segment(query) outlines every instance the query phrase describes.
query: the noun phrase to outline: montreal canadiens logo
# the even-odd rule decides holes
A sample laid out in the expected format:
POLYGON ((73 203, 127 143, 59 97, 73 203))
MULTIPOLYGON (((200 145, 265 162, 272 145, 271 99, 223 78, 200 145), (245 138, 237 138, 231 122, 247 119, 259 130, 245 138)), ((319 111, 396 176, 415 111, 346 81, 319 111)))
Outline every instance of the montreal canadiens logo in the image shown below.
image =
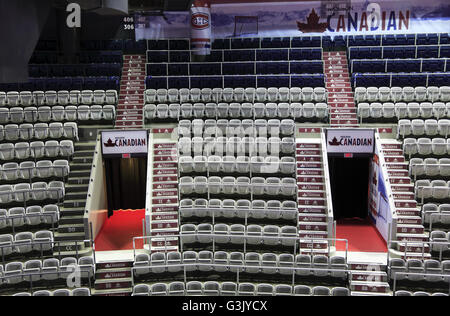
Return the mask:
POLYGON ((199 29, 204 29, 209 27, 209 17, 207 14, 201 13, 196 13, 192 15, 191 19, 191 23, 194 28, 199 29))

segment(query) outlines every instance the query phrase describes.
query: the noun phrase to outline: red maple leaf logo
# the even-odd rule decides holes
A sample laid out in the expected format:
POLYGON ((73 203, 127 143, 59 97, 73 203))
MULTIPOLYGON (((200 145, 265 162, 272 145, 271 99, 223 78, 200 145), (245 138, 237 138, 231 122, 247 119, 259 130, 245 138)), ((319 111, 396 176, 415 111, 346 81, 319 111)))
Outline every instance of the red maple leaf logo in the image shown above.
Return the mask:
POLYGON ((304 33, 321 33, 325 32, 328 26, 328 23, 319 23, 320 18, 317 14, 313 8, 311 12, 307 18, 307 23, 304 23, 297 21, 298 30, 304 33))

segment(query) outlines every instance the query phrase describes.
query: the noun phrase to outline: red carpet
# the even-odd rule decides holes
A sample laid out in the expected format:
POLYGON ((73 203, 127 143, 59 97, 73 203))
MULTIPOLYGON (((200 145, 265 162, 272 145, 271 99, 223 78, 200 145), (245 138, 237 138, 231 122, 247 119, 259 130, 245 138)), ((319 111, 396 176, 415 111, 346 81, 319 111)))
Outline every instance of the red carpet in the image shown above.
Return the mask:
MULTIPOLYGON (((96 251, 125 250, 133 249, 133 237, 138 237, 143 235, 142 221, 145 216, 145 210, 121 210, 119 211, 114 211, 114 215, 107 219, 95 240, 95 247, 96 251)), ((138 240, 136 242, 136 249, 142 249, 143 247, 142 241, 138 240)))
MULTIPOLYGON (((337 221, 337 230, 336 237, 339 239, 348 239, 348 250, 354 252, 387 252, 387 247, 386 243, 370 219, 356 219, 345 219, 337 221)), ((345 242, 337 242, 337 251, 345 251, 345 242)))

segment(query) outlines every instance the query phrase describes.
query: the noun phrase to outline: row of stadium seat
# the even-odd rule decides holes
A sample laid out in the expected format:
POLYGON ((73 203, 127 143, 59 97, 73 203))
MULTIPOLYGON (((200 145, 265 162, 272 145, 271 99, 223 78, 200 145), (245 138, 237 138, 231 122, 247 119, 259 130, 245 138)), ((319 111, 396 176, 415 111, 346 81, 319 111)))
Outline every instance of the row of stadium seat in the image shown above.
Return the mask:
POLYGON ((405 138, 403 144, 403 150, 405 155, 410 156, 416 156, 414 155, 425 156, 430 155, 441 156, 450 154, 450 138, 446 139, 442 138, 432 138, 434 139, 426 138, 421 138, 417 139, 413 138, 405 138))
POLYGON ((372 72, 380 73, 387 72, 397 73, 414 72, 445 72, 450 69, 450 62, 447 66, 448 58, 442 58, 440 59, 404 59, 400 60, 396 59, 367 60, 357 60, 353 59, 351 63, 351 72, 360 72, 358 73, 372 72))
POLYGON ((194 103, 194 105, 187 103, 179 104, 175 103, 169 104, 146 104, 144 110, 146 120, 153 120, 157 119, 162 120, 169 119, 180 120, 178 119, 199 118, 267 118, 269 119, 278 118, 282 119, 287 118, 311 120, 325 120, 328 116, 328 105, 325 103, 318 103, 316 104, 307 102, 303 104, 299 103, 261 103, 218 103, 194 103))
POLYGON ((421 45, 444 44, 450 44, 450 38, 448 33, 432 33, 428 34, 397 34, 375 35, 348 35, 346 38, 347 42, 347 46, 374 46, 379 45, 383 46, 390 45, 421 45))
POLYGON ((244 87, 251 87, 255 88, 260 87, 278 87, 324 87, 325 83, 325 78, 323 74, 313 74, 311 75, 260 75, 256 76, 252 75, 234 76, 190 76, 170 77, 162 76, 154 77, 150 76, 146 78, 146 87, 149 89, 168 89, 173 88, 177 89, 188 88, 220 88, 229 87, 233 88, 244 87))
MULTIPOLYGON (((79 62, 84 64, 91 63, 123 63, 123 52, 119 51, 79 51, 79 62)), ((36 50, 32 55, 29 61, 29 64, 58 64, 58 51, 42 51, 36 50)))
MULTIPOLYGON (((273 48, 308 47, 331 47, 333 42, 338 46, 376 46, 399 45, 423 45, 450 44, 449 33, 431 33, 429 34, 397 34, 375 35, 357 35, 335 36, 332 38, 329 36, 312 36, 290 37, 262 37, 264 38, 255 37, 215 39, 212 44, 212 49, 235 49, 258 48, 273 48)), ((189 50, 191 46, 189 40, 171 39, 168 40, 161 39, 157 40, 151 40, 147 41, 147 50, 189 50)))
POLYGON ((383 46, 361 47, 349 47, 349 59, 395 59, 418 58, 450 58, 450 45, 430 45, 422 44, 416 45, 412 44, 411 46, 383 46))
POLYGON ((35 251, 39 252, 44 251, 49 251, 53 249, 53 233, 47 230, 43 230, 35 233, 27 232, 21 232, 14 235, 10 234, 6 234, 0 235, 0 257, 4 258, 6 256, 13 254, 26 254, 35 251))
POLYGON ((450 199, 450 181, 447 182, 443 180, 432 180, 423 179, 415 181, 415 191, 416 197, 420 200, 432 199, 437 200, 445 200, 450 199))
POLYGON ((19 164, 15 162, 7 162, 0 166, 0 179, 7 181, 13 181, 21 179, 46 178, 56 177, 61 178, 65 177, 69 174, 70 170, 69 164, 67 160, 57 160, 53 161, 45 160, 41 160, 36 162, 32 161, 24 161, 19 164))
POLYGON ((64 123, 57 122, 48 124, 44 123, 29 124, 27 123, 19 125, 16 124, 0 125, 0 141, 6 140, 7 141, 30 140, 34 139, 39 140, 51 139, 70 138, 77 138, 78 133, 78 129, 77 124, 73 122, 64 123))
POLYGON ((42 207, 37 205, 33 206, 28 206, 27 208, 21 207, 15 207, 8 210, 4 209, 0 209, 0 229, 5 230, 3 229, 13 228, 16 232, 20 227, 32 228, 32 226, 38 226, 42 224, 57 224, 60 217, 60 213, 59 206, 51 204, 42 207))
POLYGON ((84 105, 79 106, 55 106, 51 107, 47 106, 33 107, 27 107, 23 108, 19 107, 7 108, 0 108, 0 124, 15 123, 20 123, 27 122, 27 123, 56 121, 57 122, 65 121, 72 122, 79 120, 80 121, 95 120, 114 120, 116 113, 114 105, 94 105, 90 106, 84 105))
POLYGON ((408 297, 413 296, 424 296, 426 297, 431 296, 435 297, 436 296, 440 297, 443 296, 443 297, 450 296, 447 294, 437 292, 432 294, 422 291, 413 292, 404 290, 399 290, 395 292, 394 296, 404 296, 408 297))
POLYGON ((6 143, 0 144, 0 160, 6 161, 15 159, 22 160, 30 158, 40 159, 41 158, 48 157, 52 158, 57 157, 69 157, 73 155, 74 151, 74 146, 72 140, 63 140, 59 142, 51 140, 45 142, 39 141, 29 142, 20 142, 15 144, 11 143, 6 143))
POLYGON ((7 204, 13 202, 26 202, 31 200, 38 201, 49 199, 54 200, 60 201, 64 196, 65 192, 64 182, 60 181, 52 181, 47 184, 46 182, 22 183, 17 184, 13 185, 6 184, 4 185, 0 185, 0 204, 7 204))
POLYGON ((426 159, 418 158, 411 158, 409 166, 409 174, 416 179, 423 176, 430 177, 438 176, 443 177, 450 177, 450 158, 443 158, 439 159, 433 158, 424 158, 426 159))
MULTIPOLYGON (((188 244, 199 243, 206 244, 214 242, 218 244, 243 244, 245 242, 250 245, 281 246, 295 246, 298 234, 296 226, 285 226, 281 227, 273 225, 259 226, 261 225, 250 225, 246 226, 241 224, 225 225, 227 224, 210 224, 204 223, 199 225, 189 224, 185 224, 181 225, 180 230, 181 235, 180 239, 183 245, 188 244), (246 237, 246 235, 252 235, 246 237)), ((245 215, 240 217, 245 219, 245 215)))
MULTIPOLYGON (((150 63, 146 65, 147 75, 158 76, 184 76, 207 75, 253 75, 258 74, 262 75, 267 74, 299 74, 324 73, 324 66, 323 61, 294 61, 278 62, 272 61, 270 62, 242 62, 220 63, 150 63)), ((445 71, 443 70, 429 70, 432 71, 445 71)))
POLYGON ((78 77, 83 76, 87 77, 91 76, 95 77, 106 76, 120 76, 122 72, 122 67, 121 63, 107 63, 104 62, 96 64, 29 64, 28 68, 29 70, 29 76, 34 78, 45 77, 78 77))
POLYGON ((185 269, 189 272, 198 271, 213 271, 221 273, 230 271, 235 273, 238 271, 242 272, 246 269, 256 274, 261 268, 261 272, 267 274, 276 274, 293 275, 294 272, 296 275, 307 276, 312 275, 320 277, 332 276, 339 277, 345 277, 347 266, 344 257, 338 256, 329 257, 322 255, 317 255, 313 256, 300 254, 295 256, 287 253, 278 255, 273 253, 267 253, 261 254, 253 252, 244 253, 240 252, 230 252, 218 251, 214 252, 208 251, 184 251, 183 253, 175 252, 168 253, 166 258, 165 253, 153 253, 151 257, 147 254, 137 254, 134 263, 135 275, 151 273, 177 272, 185 269), (186 267, 180 266, 186 263, 186 267))
POLYGON ((182 282, 172 282, 168 284, 164 283, 157 283, 150 286, 146 284, 134 285, 132 296, 213 296, 303 296, 350 296, 350 291, 346 288, 340 287, 336 287, 332 289, 322 286, 311 287, 303 285, 297 285, 293 287, 291 285, 279 284, 275 285, 269 284, 238 283, 230 282, 224 282, 220 283, 215 281, 210 281, 203 283, 196 281, 191 281, 186 284, 182 282))
POLYGON ((228 103, 235 102, 239 103, 248 102, 314 102, 324 102, 327 98, 327 94, 325 88, 321 87, 312 88, 305 85, 303 88, 295 87, 291 88, 283 87, 278 88, 274 87, 264 88, 265 87, 255 88, 250 87, 244 88, 202 88, 203 89, 195 88, 189 89, 185 88, 179 89, 167 89, 163 88, 157 89, 147 89, 145 92, 145 99, 147 103, 175 103, 178 101, 181 103, 216 102, 214 103, 224 102, 228 103))
MULTIPOLYGON (((313 60, 321 60, 323 52, 321 48, 295 48, 291 49, 254 49, 218 50, 212 50, 210 56, 204 61, 211 62, 234 62, 257 61, 290 61, 313 60)), ((181 52, 162 50, 152 50, 147 52, 147 59, 149 63, 189 62, 193 61, 189 51, 181 52)))
POLYGON ((89 288, 76 288, 72 290, 63 289, 59 289, 53 291, 53 292, 46 290, 39 290, 32 293, 27 292, 23 292, 17 293, 11 296, 24 296, 26 297, 31 296, 36 297, 34 296, 40 297, 45 296, 43 297, 56 296, 60 297, 63 296, 76 296, 76 297, 80 296, 82 297, 87 296, 91 296, 91 293, 89 288))
MULTIPOLYGON (((434 117, 438 119, 448 117, 450 117, 450 102, 445 103, 441 102, 430 103, 426 102, 421 103, 421 104, 413 102, 407 103, 400 102, 395 104, 388 102, 383 104, 376 102, 372 103, 362 103, 358 104, 358 116, 363 119, 372 119, 374 122, 383 120, 381 118, 390 119, 396 118, 393 120, 408 118, 415 119, 419 118, 428 119, 434 117)), ((446 120, 439 120, 444 127, 446 120)))
POLYGON ((206 177, 202 176, 192 177, 185 176, 185 177, 180 178, 179 188, 181 195, 200 194, 204 194, 208 193, 213 194, 218 194, 229 195, 237 193, 243 195, 251 194, 256 195, 263 195, 265 194, 273 196, 279 195, 292 197, 296 194, 297 190, 296 180, 293 178, 281 178, 271 177, 266 179, 261 177, 239 177, 237 178, 229 176, 221 178, 219 177, 206 177))
POLYGON ((11 262, 6 264, 4 268, 0 264, 0 276, 4 277, 0 284, 15 285, 19 284, 23 282, 28 282, 32 281, 38 285, 40 281, 48 280, 46 281, 61 279, 66 280, 69 275, 74 272, 76 268, 80 268, 80 276, 83 278, 93 278, 95 271, 95 264, 92 257, 86 256, 78 259, 71 257, 62 258, 61 261, 55 258, 45 259, 44 261, 38 260, 30 260, 23 263, 21 262, 11 262))
POLYGON ((197 156, 193 157, 187 156, 183 156, 179 158, 179 169, 182 174, 197 173, 241 173, 245 174, 252 173, 264 173, 271 174, 275 173, 290 174, 294 173, 296 169, 296 161, 294 157, 259 157, 261 156, 254 157, 240 156, 242 157, 227 156, 223 157, 217 156, 197 156))
MULTIPOLYGON (((436 223, 446 225, 450 225, 450 204, 442 204, 438 205, 431 203, 427 203, 422 206, 423 223, 425 224, 436 223), (440 215, 442 216, 435 216, 440 215)), ((444 233, 440 238, 444 238, 443 242, 449 241, 447 237, 444 233)), ((439 238, 438 235, 434 234, 433 238, 439 238)), ((447 251, 449 248, 447 244, 447 251)))
MULTIPOLYGON (((441 262, 437 260, 432 259, 428 259, 423 261, 418 259, 408 259, 406 260, 398 258, 389 260, 389 264, 390 278, 392 279, 396 278, 398 282, 399 281, 405 279, 413 281, 422 281, 426 280, 432 282, 444 281, 444 277, 435 276, 432 274, 449 274, 450 270, 450 261, 445 261, 441 262), (399 274, 395 276, 396 272, 406 272, 409 274, 407 276, 399 274), (428 276, 425 274, 430 274, 428 276)), ((446 279, 450 278, 449 275, 446 279)))
POLYGON ((0 92, 0 106, 7 106, 11 107, 37 105, 37 106, 46 105, 50 106, 59 105, 65 106, 66 105, 77 105, 82 104, 86 105, 97 104, 116 104, 118 97, 116 90, 81 90, 72 90, 70 91, 64 90, 58 91, 25 91, 17 92, 19 91, 0 92))
POLYGON ((180 139, 179 146, 179 156, 209 156, 213 155, 220 156, 244 156, 248 155, 265 157, 269 156, 292 155, 295 149, 295 139, 288 137, 283 138, 275 137, 270 137, 269 139, 265 137, 218 137, 217 139, 213 139, 197 137, 191 138, 184 137, 180 139))
POLYGON ((276 137, 283 135, 293 135, 295 126, 293 121, 289 119, 280 120, 276 119, 265 120, 261 119, 254 120, 248 119, 241 120, 235 119, 228 120, 224 119, 215 120, 211 119, 206 120, 198 119, 191 120, 182 120, 179 122, 178 133, 181 137, 202 137, 204 138, 213 136, 217 137, 224 136, 232 137, 233 136, 243 137, 248 136, 260 136, 264 137, 268 135, 276 137))
POLYGON ((120 86, 120 79, 116 76, 111 76, 109 77, 75 77, 29 78, 29 81, 25 83, 6 83, 0 84, 0 91, 10 92, 11 91, 47 91, 51 90, 55 91, 68 90, 66 91, 75 90, 114 90, 118 91, 120 86))
POLYGON ((440 244, 432 244, 432 247, 431 245, 433 251, 443 252, 447 252, 447 256, 450 250, 450 236, 448 232, 446 232, 439 230, 434 230, 430 232, 430 240, 431 242, 442 243, 440 244))
POLYGON ((440 120, 430 119, 423 120, 419 119, 408 120, 406 119, 401 119, 398 123, 398 135, 404 137, 412 135, 415 136, 442 136, 446 138, 450 135, 450 120, 444 119, 440 120))
MULTIPOLYGON (((180 214, 185 221, 188 218, 195 217, 202 218, 207 217, 222 218, 243 218, 266 219, 276 220, 280 219, 291 220, 297 220, 298 212, 297 203, 293 201, 285 201, 273 200, 268 202, 261 200, 253 200, 249 206, 250 201, 246 200, 240 200, 236 201, 231 199, 224 199, 223 201, 219 199, 212 199, 208 200, 204 199, 182 199, 180 202, 180 214)), ((215 224, 220 226, 213 228, 214 233, 218 233, 223 234, 224 230, 222 224, 215 224)), ((251 227, 247 230, 253 231, 251 227)))
POLYGON ((351 81, 353 87, 391 87, 395 86, 402 87, 413 86, 411 87, 424 86, 450 86, 450 73, 386 73, 353 73, 351 81))
POLYGON ((439 87, 433 86, 424 87, 424 86, 413 87, 409 86, 403 87, 373 87, 371 86, 367 88, 361 87, 355 88, 355 98, 356 102, 374 102, 378 101, 383 102, 390 102, 388 101, 398 102, 402 101, 407 102, 417 101, 418 102, 424 102, 426 101, 435 102, 439 101, 446 102, 450 101, 450 86, 443 86, 439 87))

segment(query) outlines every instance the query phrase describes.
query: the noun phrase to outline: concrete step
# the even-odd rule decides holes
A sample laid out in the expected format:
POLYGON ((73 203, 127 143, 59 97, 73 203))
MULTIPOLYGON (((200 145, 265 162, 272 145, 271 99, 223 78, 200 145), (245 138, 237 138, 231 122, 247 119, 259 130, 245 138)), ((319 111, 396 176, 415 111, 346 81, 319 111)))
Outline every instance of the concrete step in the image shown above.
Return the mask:
POLYGON ((83 224, 84 222, 84 217, 82 216, 63 216, 65 217, 61 217, 59 221, 59 225, 66 225, 83 224))
POLYGON ((127 277, 125 278, 104 279, 96 279, 95 282, 95 289, 97 290, 101 290, 122 289, 126 289, 132 287, 132 277, 127 277))
POLYGON ((81 241, 85 240, 85 233, 83 232, 65 233, 61 233, 57 232, 54 237, 55 241, 81 241))
POLYGON ((83 184, 66 184, 65 186, 65 190, 66 194, 69 193, 74 193, 85 192, 87 195, 89 184, 87 183, 83 184))
POLYGON ((71 233, 80 232, 78 233, 84 232, 85 226, 84 228, 84 223, 80 223, 82 224, 75 224, 59 225, 58 230, 59 233, 71 233))
POLYGON ((91 170, 90 169, 88 170, 71 170, 69 174, 69 181, 70 179, 71 178, 77 178, 90 177, 91 170))
POLYGON ((350 281, 350 289, 351 291, 371 293, 389 293, 390 291, 390 287, 388 283, 386 282, 375 282, 355 281, 350 281))
POLYGON ((91 294, 93 296, 131 296, 131 295, 133 291, 132 287, 128 287, 130 288, 117 289, 109 290, 93 290, 91 294))
POLYGON ((88 177, 81 177, 77 178, 77 177, 70 178, 67 180, 67 184, 73 185, 82 184, 86 184, 88 185, 90 180, 90 176, 86 176, 88 177))
POLYGON ((86 204, 86 198, 82 199, 74 200, 65 200, 63 205, 65 209, 66 208, 84 208, 86 204))
POLYGON ((84 212, 85 212, 84 208, 77 207, 79 208, 62 208, 60 211, 60 217, 62 218, 68 216, 84 216, 84 212))

